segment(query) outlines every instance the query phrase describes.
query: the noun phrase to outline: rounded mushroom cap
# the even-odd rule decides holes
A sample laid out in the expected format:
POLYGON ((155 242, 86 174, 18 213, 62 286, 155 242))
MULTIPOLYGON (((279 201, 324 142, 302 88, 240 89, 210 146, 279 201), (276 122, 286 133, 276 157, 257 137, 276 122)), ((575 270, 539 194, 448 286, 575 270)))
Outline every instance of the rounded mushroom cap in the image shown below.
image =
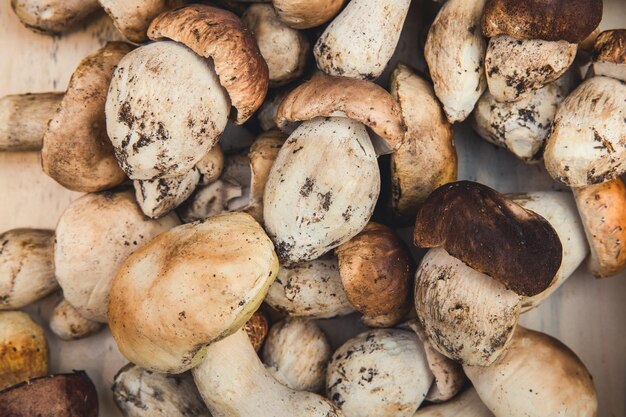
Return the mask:
POLYGON ((561 416, 595 416, 597 412, 597 402, 596 393, 591 376, 581 361, 572 351, 559 341, 547 335, 518 326, 508 349, 495 363, 488 367, 472 366, 464 366, 464 370, 484 403, 497 416, 526 416, 530 417, 561 416))
POLYGON ((349 417, 411 417, 424 399, 433 381, 433 376, 428 367, 423 348, 417 336, 411 332, 393 329, 378 329, 363 333, 349 340, 334 353, 328 368, 326 383, 328 397, 349 417))
POLYGON ((441 246, 451 255, 459 259, 472 268, 489 276, 520 295, 533 296, 545 290, 552 282, 561 264, 562 258, 562 246, 557 234, 549 222, 537 214, 521 207, 496 191, 484 185, 468 181, 460 181, 442 186, 433 192, 418 211, 414 232, 414 243, 418 246, 431 248, 441 246))
POLYGON ((319 26, 331 20, 341 9, 346 0, 273 0, 273 4, 281 20, 291 27, 298 29, 307 29, 319 26))
POLYGON ((196 165, 195 167, 201 175, 199 185, 207 185, 217 180, 221 176, 224 166, 224 154, 222 148, 219 143, 214 145, 196 165))
POLYGON ((261 303, 278 270, 278 261, 271 242, 261 227, 251 216, 241 213, 230 213, 209 218, 203 222, 183 225, 163 233, 129 257, 119 270, 113 282, 109 299, 109 326, 122 354, 132 362, 144 368, 158 372, 179 373, 192 368, 201 361, 208 345, 233 333, 244 325, 261 303))
POLYGON ((117 270, 131 253, 157 235, 179 224, 178 218, 173 214, 158 220, 153 220, 144 216, 137 204, 131 190, 88 194, 70 204, 59 220, 56 231, 55 260, 56 276, 67 300, 84 318, 102 322, 107 322, 107 301, 110 287, 117 270))
POLYGON ((148 34, 151 40, 169 39, 182 43, 200 56, 212 59, 221 84, 225 88, 236 111, 232 118, 238 124, 242 124, 250 118, 263 102, 267 92, 269 80, 268 67, 259 50, 255 38, 236 15, 224 10, 204 5, 192 5, 175 10, 162 13, 151 23, 148 34))
POLYGON ((66 188, 76 191, 91 192, 101 191, 122 183, 125 179, 125 175, 118 165, 111 142, 106 131, 105 105, 107 98, 107 92, 116 67, 123 57, 133 49, 131 45, 119 42, 110 42, 103 48, 83 59, 72 76, 65 94, 43 138, 43 147, 41 153, 43 171, 66 188))
POLYGON ((259 310, 257 310, 252 316, 245 324, 244 328, 256 352, 260 350, 263 345, 268 334, 269 326, 268 319, 264 313, 259 310))
POLYGON ((364 315, 363 319, 364 323, 372 327, 389 327, 399 322, 409 311, 411 307, 412 263, 409 253, 400 238, 389 228, 381 224, 371 222, 359 234, 334 250, 338 260, 340 276, 347 298, 357 311, 364 315))
POLYGON ((505 34, 518 39, 541 39, 549 41, 555 41, 564 40, 571 43, 578 43, 584 40, 599 24, 602 18, 603 10, 603 0, 529 0, 525 1, 511 0, 488 0, 484 10, 482 26, 485 36, 490 37, 505 34))
POLYGON ((269 370, 278 381, 290 388, 299 391, 319 392, 324 387, 327 365, 332 353, 331 348, 323 331, 312 320, 295 318, 287 318, 271 327, 263 352, 263 360, 269 370))
POLYGON ((226 125, 230 104, 227 93, 220 84, 211 62, 199 56, 181 44, 169 40, 146 45, 136 49, 123 58, 115 71, 106 101, 106 126, 118 160, 121 167, 131 179, 147 180, 180 176, 190 171, 217 142, 226 125))
POLYGON ((96 332, 102 328, 102 323, 86 319, 80 315, 76 309, 64 299, 55 306, 50 317, 49 326, 52 332, 58 337, 63 340, 76 340, 90 335, 96 332))
POLYGON ((601 32, 596 39, 593 47, 592 64, 592 70, 594 75, 606 76, 618 79, 626 82, 626 29, 619 29, 601 32))
POLYGON ((71 28, 93 12, 99 8, 98 0, 11 0, 11 6, 22 23, 27 27, 35 31, 54 34, 63 32, 71 28))

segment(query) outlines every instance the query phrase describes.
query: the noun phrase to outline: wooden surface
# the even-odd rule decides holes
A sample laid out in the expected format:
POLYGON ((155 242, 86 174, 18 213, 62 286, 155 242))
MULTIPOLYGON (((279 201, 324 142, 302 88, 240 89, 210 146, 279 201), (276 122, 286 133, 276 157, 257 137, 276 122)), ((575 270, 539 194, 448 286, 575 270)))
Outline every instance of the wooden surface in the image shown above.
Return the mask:
MULTIPOLYGON (((521 323, 556 336, 576 352, 591 371, 599 393, 601 417, 626 417, 626 274, 603 280, 595 280, 581 267, 561 289, 539 308, 524 315, 521 323)), ((5 0, 0 5, 0 50, 4 51, 0 63, 0 95, 18 93, 63 90, 79 60, 109 40, 120 38, 107 17, 100 15, 72 33, 61 37, 53 37, 36 34, 22 27, 10 10, 9 1, 5 0)), ((0 154, 0 230, 22 227, 54 227, 62 211, 78 194, 66 191, 40 172, 38 153, 0 154)), ((557 187, 540 167, 524 165, 505 152, 477 138, 466 125, 457 126, 456 141, 460 158, 460 177, 486 183, 502 192, 551 189, 557 187)), ((116 371, 125 363, 107 332, 82 341, 60 342, 49 334, 51 349, 51 370, 56 372, 85 368, 99 387, 101 415, 106 417, 119 415, 110 398, 110 385, 116 371)), ((419 33, 416 24, 421 12, 416 3, 412 9, 395 58, 423 69, 423 62, 418 54, 419 33)), ((602 24, 603 29, 626 26, 626 2, 622 0, 607 0, 605 4, 605 18, 602 24)), ((323 324, 336 345, 359 330, 354 317, 330 321, 323 324)), ((58 296, 54 296, 28 310, 39 318, 46 317, 58 296)))

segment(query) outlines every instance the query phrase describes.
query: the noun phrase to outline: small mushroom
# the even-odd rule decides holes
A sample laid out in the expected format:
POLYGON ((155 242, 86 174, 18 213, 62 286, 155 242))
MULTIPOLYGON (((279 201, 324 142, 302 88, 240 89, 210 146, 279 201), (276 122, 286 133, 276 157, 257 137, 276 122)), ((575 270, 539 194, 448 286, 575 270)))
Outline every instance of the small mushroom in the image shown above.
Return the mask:
POLYGON ((169 213, 177 207, 193 193, 200 180, 200 174, 197 169, 193 169, 180 177, 149 180, 137 180, 133 181, 136 199, 141 209, 145 215, 151 218, 159 218, 169 213))
POLYGON ((473 116, 473 128, 484 139, 496 145, 507 149, 517 157, 527 163, 537 163, 543 156, 543 151, 547 140, 558 108, 563 101, 575 87, 576 77, 571 69, 557 80, 529 93, 519 100, 514 102, 500 102, 487 90, 477 103, 473 116))
POLYGON ((98 0, 11 0, 11 6, 16 15, 25 26, 35 31, 53 34, 58 34, 72 28, 99 8, 98 0))
POLYGON ((429 71, 434 84, 435 93, 441 102, 446 116, 451 123, 465 120, 469 116, 478 100, 487 86, 485 77, 484 62, 486 47, 486 43, 480 28, 480 21, 486 0, 449 0, 442 7, 429 30, 424 52, 429 71))
POLYGON ((229 202, 243 195, 243 188, 240 184, 235 184, 227 180, 218 179, 210 184, 198 187, 189 199, 184 202, 177 210, 177 213, 180 217, 183 223, 190 223, 229 211, 229 202))
POLYGON ((391 203, 395 214, 399 216, 414 216, 419 206, 433 190, 446 183, 455 181, 457 176, 457 156, 453 141, 453 131, 444 114, 431 84, 420 77, 407 66, 399 64, 391 75, 390 88, 391 94, 399 103, 407 129, 404 141, 391 157, 392 193, 391 203))
POLYGON ((218 143, 209 150, 201 160, 197 163, 195 167, 201 175, 199 183, 201 185, 207 185, 217 180, 221 176, 224 165, 224 154, 222 148, 218 143))
POLYGON ((590 70, 591 74, 597 76, 604 76, 614 78, 626 82, 626 29, 619 29, 601 32, 596 39, 593 48, 592 64, 590 70))
POLYGON ((304 72, 310 47, 307 37, 301 32, 286 25, 278 16, 272 4, 252 4, 241 18, 255 36, 261 53, 268 65, 270 86, 280 86, 300 77, 304 72))
POLYGON ((98 417, 98 398, 96 387, 84 371, 75 371, 71 374, 61 374, 44 376, 23 382, 0 392, 0 415, 15 417, 74 417, 78 416, 85 417, 98 417))
POLYGON ((378 329, 363 333, 347 341, 335 352, 328 367, 326 383, 327 395, 342 411, 346 417, 411 417, 425 398, 433 380, 433 376, 429 368, 423 348, 417 336, 410 332, 394 329, 378 329))
POLYGON ((56 336, 63 340, 77 340, 91 335, 97 332, 103 327, 102 323, 86 319, 80 315, 76 309, 63 298, 56 306, 52 312, 49 324, 51 330, 56 336))
POLYGON ((518 326, 508 349, 495 363, 487 367, 475 366, 464 366, 464 370, 484 404, 498 417, 596 416, 598 406, 595 388, 591 376, 581 361, 572 351, 559 341, 547 335, 518 326))
POLYGON ((544 154, 546 168, 552 177, 574 188, 584 187, 614 179, 626 171, 626 106, 626 83, 609 77, 596 76, 585 81, 564 100, 557 111, 553 126, 544 154))
POLYGON ((260 126, 263 131, 268 131, 277 128, 276 117, 279 106, 290 90, 282 89, 273 89, 258 111, 257 116, 260 126))
POLYGON ((330 75, 348 77, 367 80, 372 80, 377 78, 382 74, 393 54, 398 43, 404 22, 409 10, 410 0, 351 0, 341 12, 328 26, 317 42, 314 48, 314 53, 318 68, 330 75))
POLYGON ((331 348, 324 332, 312 320, 297 318, 287 318, 271 327, 263 353, 263 361, 270 372, 278 381, 290 388, 299 391, 319 392, 325 385, 326 369, 332 353, 331 348))
MULTIPOLYGON (((48 370, 48 345, 42 328, 25 313, 18 311, 1 311, 0 316, 0 391, 26 380, 47 374, 48 370)), ((4 392, 0 392, 0 411, 2 411, 2 405, 6 398, 4 392)), ((8 415, 1 412, 0 415, 8 415)))
POLYGON ((331 20, 341 9, 346 0, 273 0, 272 2, 281 20, 290 26, 296 29, 307 29, 319 26, 331 20))
POLYGON ((354 309, 348 300, 342 284, 336 259, 319 259, 290 266, 281 266, 276 279, 270 287, 265 300, 271 307, 292 317, 327 318, 346 315, 352 313, 354 309))
POLYGON ((125 417, 212 417, 199 394, 190 374, 169 375, 150 372, 130 363, 118 371, 115 376, 112 388, 114 401, 125 417))
POLYGON ((269 331, 269 324, 267 316, 258 309, 247 322, 244 328, 249 337, 254 348, 256 352, 259 352, 264 343, 269 331))
POLYGON ((358 234, 347 242, 335 249, 339 267, 339 272, 345 293, 348 299, 357 311, 363 314, 363 323, 371 327, 389 327, 399 322, 411 310, 412 263, 409 252, 395 232, 382 224, 371 222, 358 234))
POLYGON ((473 387, 470 387, 457 396, 443 403, 420 408, 412 417, 456 417, 460 416, 475 417, 494 417, 491 412, 483 403, 473 387))
POLYGON ((626 217, 626 186, 620 177, 601 184, 574 189, 574 193, 578 209, 585 231, 591 252, 587 265, 588 269, 598 278, 610 277, 626 269, 626 227, 623 222, 626 217))
POLYGON ((32 229, 14 229, 0 234, 0 310, 15 309, 24 307, 48 295, 59 287, 54 272, 54 232, 50 230, 32 229))
POLYGON ((67 301, 86 319, 106 323, 107 319, 107 301, 111 284, 118 269, 130 254, 157 235, 179 224, 178 218, 172 214, 157 220, 146 218, 138 206, 131 190, 88 194, 73 202, 62 214, 56 229, 55 262, 56 275, 67 301))

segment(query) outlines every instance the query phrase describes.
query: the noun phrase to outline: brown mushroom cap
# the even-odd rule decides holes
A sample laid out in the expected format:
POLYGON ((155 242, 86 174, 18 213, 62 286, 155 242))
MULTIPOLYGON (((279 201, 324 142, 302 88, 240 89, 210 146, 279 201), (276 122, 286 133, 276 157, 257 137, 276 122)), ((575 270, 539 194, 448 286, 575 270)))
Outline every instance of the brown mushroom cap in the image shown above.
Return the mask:
POLYGON ((288 25, 297 29, 306 29, 319 26, 331 20, 339 11, 346 0, 273 0, 273 4, 280 18, 288 25))
POLYGON ((257 310, 247 322, 244 327, 245 330, 256 352, 258 352, 262 346, 268 334, 269 328, 269 322, 267 316, 261 310, 257 310))
POLYGON ((571 43, 579 43, 592 33, 601 21, 603 12, 603 0, 598 0, 488 0, 484 10, 482 27, 484 34, 489 37, 505 34, 518 39, 541 39, 549 41, 565 40, 571 43))
POLYGON ((451 255, 459 259, 472 268, 489 276, 518 294, 528 296, 535 295, 548 288, 560 267, 562 258, 562 246, 557 234, 548 221, 534 212, 525 209, 487 186, 469 181, 460 181, 442 186, 432 193, 418 212, 414 232, 414 242, 417 246, 430 248, 442 246, 451 255))
POLYGON ((593 49, 593 60, 597 62, 626 63, 626 29, 618 29, 601 32, 596 39, 593 49))
POLYGON ((392 150, 396 150, 403 142, 406 129, 399 104, 393 98, 388 92, 381 87, 369 81, 355 79, 351 78, 330 76, 323 74, 316 74, 312 79, 299 86, 289 93, 282 102, 277 113, 276 120, 279 128, 285 129, 289 123, 310 120, 317 117, 333 117, 342 115, 365 125, 386 141, 392 150))
POLYGON ((83 59, 72 76, 66 93, 44 136, 42 152, 42 165, 44 172, 66 188, 76 191, 87 192, 101 191, 112 187, 124 181, 125 175, 118 164, 106 129, 105 106, 108 88, 117 64, 133 47, 128 44, 120 42, 110 42, 103 48, 83 59))
POLYGON ((269 72, 267 65, 260 52, 254 37, 237 16, 228 11, 204 5, 193 5, 163 13, 153 20, 148 31, 148 37, 153 40, 161 40, 167 38, 181 43, 193 50, 198 55, 212 59, 221 84, 227 90, 233 106, 236 110, 232 117, 237 124, 243 124, 262 104, 268 90, 269 72))

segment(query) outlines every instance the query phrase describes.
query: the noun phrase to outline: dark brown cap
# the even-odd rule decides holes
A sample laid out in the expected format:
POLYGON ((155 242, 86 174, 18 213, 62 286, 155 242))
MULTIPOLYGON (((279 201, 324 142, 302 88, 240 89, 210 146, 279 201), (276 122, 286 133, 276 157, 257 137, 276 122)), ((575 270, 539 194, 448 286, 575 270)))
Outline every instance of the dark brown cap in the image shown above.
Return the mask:
POLYGON ((508 35, 518 39, 541 39, 549 41, 558 41, 563 40, 572 43, 579 43, 589 36, 599 24, 602 18, 603 10, 603 0, 488 0, 483 15, 483 31, 486 36, 508 35))
POLYGON ((533 296, 548 288, 560 267, 562 258, 562 246, 557 234, 547 220, 535 213, 523 208, 496 191, 484 185, 468 181, 460 181, 442 186, 432 193, 418 212, 414 232, 414 243, 421 247, 442 247, 451 255, 459 259, 475 270, 490 276, 518 294, 528 296, 533 296))

